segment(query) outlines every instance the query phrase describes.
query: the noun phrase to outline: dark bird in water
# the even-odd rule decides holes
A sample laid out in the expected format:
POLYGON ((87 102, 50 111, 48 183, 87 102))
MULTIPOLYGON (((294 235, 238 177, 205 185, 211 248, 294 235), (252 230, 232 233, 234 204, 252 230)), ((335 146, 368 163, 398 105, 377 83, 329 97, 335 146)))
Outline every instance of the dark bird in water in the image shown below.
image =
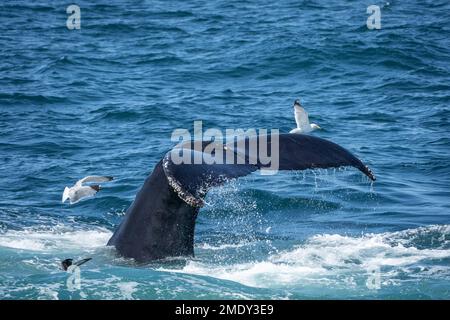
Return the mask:
POLYGON ((86 258, 76 262, 73 262, 73 259, 69 258, 64 260, 61 262, 62 269, 65 271, 67 271, 68 268, 73 265, 78 266, 80 266, 85 263, 91 260, 93 258, 86 258))
POLYGON ((128 209, 122 222, 109 241, 107 245, 114 246, 119 254, 143 262, 175 256, 192 256, 194 252, 194 231, 196 218, 200 208, 204 205, 204 198, 211 187, 222 185, 231 179, 235 179, 260 169, 270 170, 270 165, 250 145, 257 144, 257 150, 271 150, 272 154, 278 154, 278 170, 303 170, 313 168, 334 168, 344 166, 351 166, 357 168, 372 180, 376 180, 372 171, 350 152, 335 143, 317 137, 300 134, 273 135, 248 137, 225 144, 213 142, 188 142, 167 153, 163 159, 159 161, 128 209), (198 157, 203 160, 199 164, 180 163, 173 158, 180 151, 190 159, 198 157), (223 157, 231 155, 235 161, 231 162, 211 163, 207 160, 219 155, 222 150, 223 157), (212 147, 216 147, 215 152, 211 152, 212 147))

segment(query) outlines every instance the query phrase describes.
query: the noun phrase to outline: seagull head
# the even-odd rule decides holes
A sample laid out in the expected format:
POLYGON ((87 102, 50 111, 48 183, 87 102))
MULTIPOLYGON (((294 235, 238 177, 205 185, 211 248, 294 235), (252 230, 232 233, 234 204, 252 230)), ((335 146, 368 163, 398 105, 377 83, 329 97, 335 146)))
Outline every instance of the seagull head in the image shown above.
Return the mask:
POLYGON ((300 100, 295 100, 294 102, 294 106, 301 106, 300 102, 298 101, 300 100))
POLYGON ((73 263, 73 259, 69 258, 64 260, 61 262, 62 269, 65 271, 67 271, 69 267, 73 265, 78 267, 87 262, 93 259, 91 258, 87 258, 74 262, 73 263))
POLYGON ((61 262, 62 269, 65 271, 67 271, 67 270, 73 263, 73 259, 66 259, 61 262))
POLYGON ((91 185, 90 187, 96 191, 97 191, 97 192, 101 190, 101 186, 99 185, 91 185))

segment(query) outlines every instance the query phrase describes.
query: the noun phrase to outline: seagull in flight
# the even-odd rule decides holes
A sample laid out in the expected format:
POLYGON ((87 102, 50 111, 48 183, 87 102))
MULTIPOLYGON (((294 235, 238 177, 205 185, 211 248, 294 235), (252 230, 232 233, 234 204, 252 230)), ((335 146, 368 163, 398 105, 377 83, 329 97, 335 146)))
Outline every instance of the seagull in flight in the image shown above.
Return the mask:
POLYGON ((290 133, 308 133, 312 131, 317 129, 321 129, 322 128, 318 125, 314 123, 310 123, 308 114, 302 106, 298 100, 295 100, 294 105, 294 111, 295 119, 297 126, 298 127, 290 131, 290 133))
POLYGON ((65 187, 62 198, 63 203, 69 199, 71 204, 77 203, 79 201, 84 198, 94 196, 100 189, 100 185, 96 184, 92 185, 83 185, 83 183, 95 183, 108 182, 113 180, 113 177, 109 176, 88 176, 76 182, 74 186, 70 187, 65 187))

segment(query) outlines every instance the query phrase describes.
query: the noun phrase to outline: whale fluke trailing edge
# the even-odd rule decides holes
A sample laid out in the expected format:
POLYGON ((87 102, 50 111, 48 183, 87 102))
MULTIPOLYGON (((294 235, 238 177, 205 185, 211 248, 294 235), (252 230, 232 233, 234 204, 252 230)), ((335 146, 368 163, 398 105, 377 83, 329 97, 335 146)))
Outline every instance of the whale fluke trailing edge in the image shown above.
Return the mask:
MULTIPOLYGON (((206 160, 211 154, 205 154, 205 150, 215 144, 222 149, 223 160, 231 153, 235 160, 230 164, 218 161, 214 163, 203 161, 199 164, 179 163, 173 159, 173 150, 168 152, 163 159, 159 161, 128 209, 122 222, 107 244, 113 246, 124 257, 133 258, 138 262, 145 262, 169 257, 193 255, 195 221, 200 208, 204 205, 204 198, 211 187, 217 186, 260 169, 270 168, 249 145, 256 141, 259 150, 263 143, 267 150, 271 150, 272 143, 277 143, 278 170, 302 170, 316 168, 333 168, 345 166, 352 166, 358 169, 371 179, 376 180, 372 171, 347 150, 332 142, 317 137, 298 134, 281 134, 276 136, 267 135, 265 139, 259 139, 262 136, 246 137, 244 143, 235 142, 218 145, 214 142, 186 143, 176 148, 192 159, 202 155, 206 160)), ((217 151, 213 156, 220 156, 217 151)))

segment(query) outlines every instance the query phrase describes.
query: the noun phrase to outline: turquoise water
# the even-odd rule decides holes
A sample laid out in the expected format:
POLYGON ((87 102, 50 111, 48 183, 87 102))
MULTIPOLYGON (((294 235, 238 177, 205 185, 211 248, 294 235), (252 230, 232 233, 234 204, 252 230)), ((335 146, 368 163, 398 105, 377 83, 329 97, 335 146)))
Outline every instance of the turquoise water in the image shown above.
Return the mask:
POLYGON ((264 298, 275 299, 358 298, 395 299, 450 298, 450 84, 449 1, 276 1, 107 1, 75 1, 81 7, 81 30, 66 29, 66 5, 58 1, 6 1, 0 5, 0 299, 193 299, 264 298), (300 96, 313 121, 325 129, 312 134, 334 141, 351 150, 372 168, 378 179, 373 185, 355 169, 291 172, 269 177, 254 174, 211 192, 198 218, 195 239, 196 257, 138 266, 104 246, 148 174, 171 146, 170 135, 175 128, 192 128, 193 120, 204 120, 204 128, 277 128, 286 133, 294 127, 292 101, 300 96), (94 198, 71 206, 60 202, 64 187, 89 174, 113 175, 116 179, 94 198), (69 275, 58 269, 61 259, 94 257, 81 268, 81 289, 72 291, 65 285, 69 275), (371 4, 381 6, 381 30, 367 30, 367 6, 371 4))

